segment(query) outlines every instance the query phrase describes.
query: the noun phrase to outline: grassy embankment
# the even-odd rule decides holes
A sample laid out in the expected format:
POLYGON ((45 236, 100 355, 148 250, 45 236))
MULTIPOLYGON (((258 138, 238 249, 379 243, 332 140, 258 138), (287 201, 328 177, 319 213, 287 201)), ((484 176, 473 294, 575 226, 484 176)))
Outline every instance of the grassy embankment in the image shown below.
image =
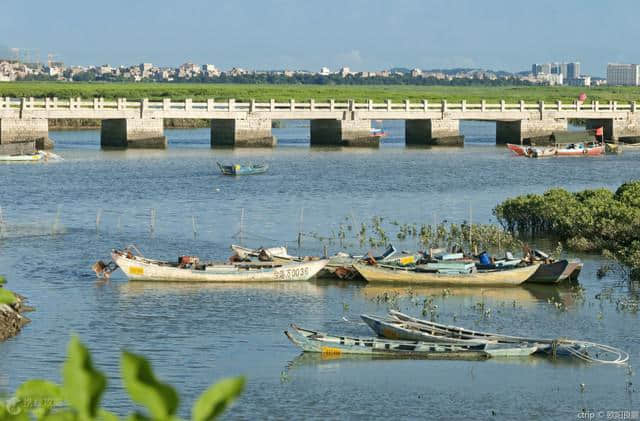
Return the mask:
POLYGON ((145 98, 156 99, 167 97, 177 100, 188 98, 199 100, 214 98, 221 101, 231 98, 241 101, 253 99, 257 101, 267 101, 272 98, 278 101, 287 101, 291 99, 298 101, 307 101, 312 98, 319 102, 331 99, 342 101, 352 99, 358 101, 372 100, 381 102, 387 99, 400 102, 406 99, 417 102, 423 100, 438 101, 445 99, 450 102, 458 102, 464 99, 468 102, 478 102, 483 99, 490 102, 496 102, 502 99, 508 102, 516 102, 522 99, 528 102, 536 102, 540 100, 547 102, 561 101, 570 103, 577 99, 581 91, 588 95, 587 103, 592 100, 605 101, 613 100, 621 102, 640 101, 640 87, 599 87, 595 88, 538 86, 526 87, 518 86, 506 87, 416 86, 402 86, 396 85, 384 86, 322 85, 277 85, 231 84, 147 83, 77 83, 51 82, 12 82, 0 84, 0 97, 56 97, 60 98, 79 97, 87 98, 102 97, 109 99, 124 97, 133 100, 145 98))

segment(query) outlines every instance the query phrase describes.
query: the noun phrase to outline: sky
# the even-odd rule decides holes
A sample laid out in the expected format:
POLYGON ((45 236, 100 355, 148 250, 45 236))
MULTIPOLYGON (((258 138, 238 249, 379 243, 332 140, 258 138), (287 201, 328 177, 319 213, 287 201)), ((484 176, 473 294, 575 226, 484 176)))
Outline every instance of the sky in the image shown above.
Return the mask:
POLYGON ((0 56, 7 55, 10 47, 39 49, 42 61, 51 52, 68 65, 109 64, 113 66, 151 62, 155 64, 173 66, 189 61, 200 64, 213 64, 220 68, 319 70, 323 65, 335 69, 345 66, 357 71, 402 67, 428 69, 466 67, 513 71, 529 70, 533 62, 578 61, 582 62, 582 73, 603 77, 607 62, 640 63, 640 25, 636 24, 640 13, 640 0, 509 0, 394 0, 186 0, 105 0, 101 1, 75 0, 0 0, 0 56))

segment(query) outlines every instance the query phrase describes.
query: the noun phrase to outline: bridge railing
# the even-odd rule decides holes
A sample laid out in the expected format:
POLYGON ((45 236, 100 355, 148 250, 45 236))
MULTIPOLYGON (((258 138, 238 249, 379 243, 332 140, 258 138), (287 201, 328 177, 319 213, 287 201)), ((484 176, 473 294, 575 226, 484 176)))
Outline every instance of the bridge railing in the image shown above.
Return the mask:
POLYGON ((402 102, 393 102, 389 100, 377 103, 370 100, 365 102, 339 101, 316 102, 312 100, 305 102, 298 102, 294 100, 279 103, 272 99, 268 102, 237 102, 233 99, 218 101, 211 99, 201 102, 195 102, 191 99, 176 101, 169 99, 151 101, 147 99, 137 100, 129 100, 122 98, 107 101, 103 98, 70 98, 66 99, 50 98, 22 98, 0 97, 0 109, 55 110, 100 110, 175 111, 232 112, 341 111, 436 112, 482 112, 585 111, 607 112, 624 111, 636 112, 637 108, 636 102, 598 101, 565 103, 558 101, 545 103, 544 101, 534 102, 520 101, 516 103, 503 101, 490 103, 483 100, 478 103, 468 103, 464 100, 457 102, 423 100, 419 102, 406 100, 402 102))

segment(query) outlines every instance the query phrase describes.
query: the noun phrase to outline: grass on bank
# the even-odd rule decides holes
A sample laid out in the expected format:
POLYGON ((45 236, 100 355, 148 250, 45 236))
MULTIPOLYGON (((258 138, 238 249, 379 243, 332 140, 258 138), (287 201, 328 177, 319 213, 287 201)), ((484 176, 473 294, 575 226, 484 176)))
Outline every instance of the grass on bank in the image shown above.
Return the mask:
POLYGON ((56 97, 60 98, 81 97, 85 98, 102 97, 109 99, 124 97, 133 100, 138 100, 143 98, 158 99, 169 97, 175 100, 190 98, 197 100, 212 98, 222 101, 231 98, 241 101, 253 99, 257 101, 267 101, 272 98, 278 101, 307 101, 311 99, 322 101, 333 99, 340 101, 352 99, 358 101, 372 100, 379 102, 389 99, 395 102, 401 102, 407 99, 418 102, 422 100, 458 102, 464 99, 476 103, 483 99, 490 102, 497 102, 503 99, 508 102, 523 100, 530 102, 544 101, 549 102, 562 101, 570 104, 584 91, 587 95, 587 102, 592 100, 625 102, 640 101, 640 87, 596 87, 592 88, 561 86, 533 86, 487 87, 380 85, 376 86, 330 85, 275 85, 243 84, 187 83, 166 83, 44 82, 0 82, 0 97, 56 97))

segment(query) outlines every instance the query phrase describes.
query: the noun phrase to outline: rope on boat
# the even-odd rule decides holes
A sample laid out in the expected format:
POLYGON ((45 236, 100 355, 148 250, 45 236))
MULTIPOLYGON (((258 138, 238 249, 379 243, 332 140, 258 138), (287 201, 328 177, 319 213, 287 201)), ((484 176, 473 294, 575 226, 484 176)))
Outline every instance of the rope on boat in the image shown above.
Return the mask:
POLYGON ((602 344, 584 341, 570 341, 572 344, 580 346, 580 350, 570 347, 566 347, 567 352, 580 359, 588 362, 606 364, 625 365, 629 360, 629 354, 626 352, 617 348, 602 344), (586 349, 591 349, 589 348, 598 349, 611 354, 617 355, 616 359, 607 360, 599 358, 593 357, 586 352, 586 349))

